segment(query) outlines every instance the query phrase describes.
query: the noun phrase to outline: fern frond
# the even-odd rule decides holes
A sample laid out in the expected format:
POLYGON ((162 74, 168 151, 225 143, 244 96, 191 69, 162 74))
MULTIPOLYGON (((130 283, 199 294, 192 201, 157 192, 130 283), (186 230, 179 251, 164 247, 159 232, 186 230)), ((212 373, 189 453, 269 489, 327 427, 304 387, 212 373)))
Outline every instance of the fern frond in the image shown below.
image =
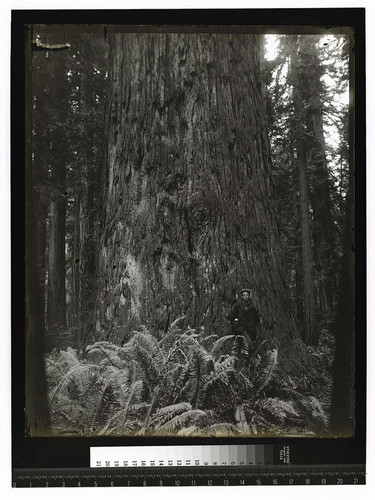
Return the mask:
POLYGON ((49 357, 45 357, 45 367, 47 379, 53 384, 55 381, 61 377, 61 375, 65 375, 66 372, 60 364, 56 361, 49 357))
POLYGON ((213 345, 211 351, 211 355, 214 356, 223 346, 228 340, 234 340, 236 336, 234 335, 228 335, 218 339, 213 345))
POLYGON ((120 356, 121 351, 121 347, 111 343, 102 341, 104 342, 96 342, 95 344, 91 345, 86 348, 86 352, 89 356, 94 354, 98 354, 100 359, 101 359, 106 363, 104 364, 109 364, 121 369, 125 367, 125 362, 120 356))
MULTIPOLYGON (((210 342, 214 342, 218 339, 218 335, 214 334, 210 335, 206 336, 208 337, 203 337, 201 340, 201 344, 204 345, 207 343, 208 344, 210 342)), ((211 352, 212 354, 212 351, 211 352)))
POLYGON ((99 431, 98 435, 107 435, 111 433, 111 430, 118 428, 119 427, 115 424, 118 424, 120 420, 123 425, 126 418, 127 410, 127 408, 122 408, 113 415, 108 421, 103 428, 99 431))
POLYGON ((180 415, 177 415, 163 425, 159 426, 155 429, 159 433, 162 431, 170 432, 180 428, 188 423, 195 421, 199 421, 201 418, 206 416, 206 411, 196 409, 192 409, 185 412, 180 415))
POLYGON ((117 423, 116 423, 107 429, 106 432, 100 431, 98 435, 118 435, 122 436, 131 435, 140 435, 139 430, 142 424, 137 420, 129 419, 122 423, 122 419, 118 419, 117 423))
POLYGON ((67 367, 72 367, 77 365, 80 361, 77 356, 77 352, 74 348, 68 347, 65 351, 61 351, 59 359, 60 363, 67 367))
POLYGON ((51 412, 51 418, 54 423, 63 417, 69 422, 70 422, 74 425, 80 417, 84 416, 84 409, 80 403, 76 401, 71 401, 67 399, 64 401, 60 401, 58 405, 55 406, 51 412))
POLYGON ((190 401, 194 407, 203 402, 205 397, 204 388, 204 380, 207 374, 211 372, 214 368, 214 362, 211 354, 192 338, 189 350, 188 366, 187 375, 184 386, 182 388, 180 393, 183 398, 190 401))
POLYGON ((112 387, 110 382, 108 381, 99 394, 98 398, 95 398, 95 402, 92 408, 92 419, 90 423, 90 428, 95 429, 98 427, 101 428, 105 423, 113 414, 120 406, 115 395, 112 387))
POLYGON ((65 375, 69 371, 73 368, 82 362, 78 359, 76 351, 69 346, 66 350, 55 353, 50 355, 46 357, 45 361, 46 367, 46 373, 53 386, 61 377, 61 374, 65 375))
POLYGON ((167 406, 160 409, 156 412, 154 417, 153 420, 156 419, 162 418, 166 416, 168 418, 172 415, 182 413, 191 409, 192 409, 192 407, 190 403, 186 402, 180 402, 180 403, 167 406))
POLYGON ((247 391, 251 391, 254 387, 254 385, 246 375, 240 371, 237 374, 238 379, 240 379, 245 390, 247 391))
POLYGON ((268 416, 271 416, 281 423, 284 424, 287 419, 295 419, 300 417, 299 413, 296 410, 292 401, 285 401, 276 397, 274 398, 266 398, 260 402, 259 406, 262 412, 268 414, 268 416))
POLYGON ((137 346, 136 351, 136 360, 142 372, 142 379, 152 388, 159 383, 160 378, 161 374, 161 368, 158 364, 154 362, 154 358, 150 354, 143 346, 137 346))
POLYGON ((121 406, 125 405, 128 398, 128 393, 129 387, 132 383, 130 373, 128 369, 118 369, 113 366, 108 366, 105 372, 105 377, 113 388, 113 391, 116 396, 118 401, 121 406))
POLYGON ((171 419, 175 416, 183 413, 192 409, 191 404, 186 402, 182 402, 167 406, 156 411, 154 415, 151 418, 150 423, 150 427, 160 426, 171 419))
POLYGON ((77 402, 67 402, 64 404, 62 404, 55 408, 51 413, 51 420, 54 428, 65 432, 72 431, 76 430, 78 426, 83 430, 82 422, 82 418, 84 418, 85 412, 84 408, 77 402))
POLYGON ((278 352, 276 348, 269 352, 267 364, 263 372, 263 380, 262 380, 258 389, 255 395, 256 396, 265 388, 270 381, 275 371, 277 364, 277 358, 278 352))
POLYGON ((310 397, 295 401, 296 406, 297 406, 301 416, 306 425, 314 430, 323 430, 328 424, 329 419, 327 414, 324 410, 321 404, 317 398, 310 396, 310 397))
POLYGON ((134 336, 130 340, 127 345, 132 345, 136 347, 141 347, 148 352, 150 356, 159 367, 163 364, 164 360, 163 352, 162 351, 157 340, 154 336, 147 332, 136 332, 134 336))
POLYGON ((316 397, 310 396, 310 403, 313 411, 312 412, 312 416, 315 418, 319 419, 323 422, 325 426, 327 426, 329 421, 327 413, 324 411, 322 406, 320 402, 316 397))
POLYGON ((126 345, 122 347, 122 352, 136 361, 141 365, 145 377, 151 386, 155 385, 165 365, 165 357, 163 351, 162 351, 158 342, 151 334, 142 332, 136 332, 126 345))
POLYGON ((202 381, 201 378, 202 370, 201 361, 200 357, 196 354, 194 358, 194 362, 192 363, 190 368, 191 372, 191 380, 193 388, 193 392, 191 402, 193 408, 196 406, 198 399, 202 381))
POLYGON ((219 383, 228 386, 230 381, 231 374, 235 373, 234 372, 234 363, 235 359, 232 355, 227 355, 222 358, 214 363, 214 367, 212 371, 206 376, 204 380, 205 384, 205 389, 208 390, 212 386, 219 383))
POLYGON ((141 380, 140 380, 133 382, 130 388, 130 392, 129 397, 127 404, 128 406, 134 401, 139 404, 142 400, 143 383, 145 383, 141 380))
POLYGON ((185 319, 186 316, 184 315, 182 316, 177 318, 171 323, 170 328, 171 329, 175 327, 181 320, 185 319))
MULTIPOLYGON (((108 433, 109 428, 116 424, 119 425, 119 420, 121 417, 122 426, 125 426, 129 409, 134 399, 138 404, 141 399, 143 384, 140 380, 133 383, 127 392, 127 400, 124 408, 120 409, 113 414, 108 414, 107 418, 107 422, 104 427, 100 432, 100 434, 108 433)), ((107 407, 109 406, 107 401, 107 407)))
POLYGON ((182 317, 176 319, 170 326, 167 333, 159 342, 159 347, 163 346, 163 348, 169 347, 174 344, 179 337, 179 335, 181 331, 177 326, 178 322, 186 317, 184 316, 180 316, 182 317))
POLYGON ((250 432, 250 428, 248 424, 243 406, 244 405, 238 405, 235 412, 235 418, 238 428, 243 432, 249 433, 250 432))
POLYGON ((74 366, 71 370, 67 372, 57 385, 52 391, 49 396, 49 404, 52 406, 56 397, 67 388, 68 384, 73 381, 76 383, 78 392, 81 397, 87 390, 89 386, 93 381, 93 374, 98 373, 100 368, 96 365, 90 364, 79 364, 74 366))

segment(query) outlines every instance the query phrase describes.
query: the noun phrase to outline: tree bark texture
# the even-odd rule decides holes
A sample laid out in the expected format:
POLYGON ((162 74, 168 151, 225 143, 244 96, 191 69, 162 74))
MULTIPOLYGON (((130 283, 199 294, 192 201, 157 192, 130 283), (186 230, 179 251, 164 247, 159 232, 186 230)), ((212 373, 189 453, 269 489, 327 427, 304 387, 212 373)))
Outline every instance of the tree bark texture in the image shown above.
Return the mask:
POLYGON ((301 236, 302 267, 304 296, 304 339, 306 343, 311 344, 317 341, 315 305, 315 296, 313 270, 313 260, 311 240, 309 207, 308 186, 306 148, 306 139, 303 132, 304 124, 304 117, 300 75, 298 61, 298 36, 291 36, 291 68, 293 87, 293 99, 295 118, 295 132, 296 156, 299 179, 299 193, 301 236))
MULTIPOLYGON (((85 344, 88 334, 93 329, 92 317, 94 306, 94 295, 95 291, 94 287, 95 271, 95 251, 96 247, 95 234, 96 208, 94 204, 97 184, 95 179, 91 178, 85 186, 84 198, 80 208, 80 256, 79 260, 80 272, 80 291, 79 314, 79 324, 80 328, 79 335, 79 341, 81 345, 85 344)), ((96 173, 91 175, 96 176, 96 173)))
POLYGON ((299 246, 295 252, 295 282, 296 290, 295 297, 297 313, 297 318, 300 325, 304 325, 304 303, 303 298, 304 294, 303 279, 302 268, 301 247, 299 246))
POLYGON ((109 84, 110 91, 107 124, 108 144, 101 238, 99 245, 98 295, 96 305, 97 337, 118 341, 131 335, 133 329, 144 323, 162 335, 177 317, 185 315, 185 325, 204 326, 214 333, 228 332, 224 317, 240 288, 251 286, 266 327, 276 336, 292 336, 295 326, 293 305, 283 272, 282 256, 275 214, 270 176, 270 157, 260 74, 259 37, 245 35, 170 34, 115 34, 111 41, 109 84))
MULTIPOLYGON (((65 331, 67 327, 66 314, 66 298, 65 275, 65 233, 66 213, 65 198, 63 193, 60 192, 55 195, 55 199, 51 201, 50 206, 49 233, 48 256, 48 280, 47 303, 47 313, 46 317, 47 323, 47 328, 49 333, 55 333, 65 331)), ((65 171, 62 166, 59 175, 63 181, 65 177, 65 171)))
POLYGON ((77 100, 79 109, 78 116, 82 123, 76 128, 82 136, 78 142, 79 156, 76 167, 79 175, 76 197, 79 201, 76 210, 76 233, 75 256, 73 261, 77 301, 77 314, 78 342, 80 346, 85 345, 88 332, 92 332, 93 328, 92 320, 94 305, 95 283, 96 245, 100 175, 103 166, 102 157, 102 151, 104 147, 103 134, 104 121, 103 117, 104 83, 104 76, 98 77, 98 71, 104 73, 106 67, 104 61, 105 50, 104 43, 96 39, 84 39, 80 36, 76 43, 79 47, 79 65, 77 71, 78 95, 77 100))
POLYGON ((66 118, 69 105, 68 94, 68 82, 66 76, 66 57, 64 53, 52 53, 48 59, 49 69, 52 76, 50 84, 46 89, 45 99, 50 102, 51 112, 49 127, 50 131, 49 165, 50 169, 51 182, 54 188, 51 194, 48 241, 48 280, 46 325, 49 333, 55 333, 66 331, 67 327, 66 313, 65 254, 66 210, 66 150, 64 125, 66 124, 66 118))
POLYGON ((71 286, 72 291, 71 308, 71 312, 72 322, 71 326, 75 329, 79 328, 80 312, 80 271, 79 267, 81 251, 81 194, 79 188, 74 201, 74 227, 73 244, 71 268, 72 283, 71 286))
POLYGON ((323 125, 323 109, 321 96, 322 86, 320 79, 322 72, 317 51, 317 36, 310 36, 306 35, 299 38, 301 78, 301 90, 303 94, 307 140, 307 159, 309 174, 311 181, 311 201, 313 212, 313 225, 314 257, 316 274, 319 287, 319 299, 320 313, 325 314, 330 313, 332 308, 332 265, 333 229, 330 188, 329 176, 325 152, 325 143, 323 125))

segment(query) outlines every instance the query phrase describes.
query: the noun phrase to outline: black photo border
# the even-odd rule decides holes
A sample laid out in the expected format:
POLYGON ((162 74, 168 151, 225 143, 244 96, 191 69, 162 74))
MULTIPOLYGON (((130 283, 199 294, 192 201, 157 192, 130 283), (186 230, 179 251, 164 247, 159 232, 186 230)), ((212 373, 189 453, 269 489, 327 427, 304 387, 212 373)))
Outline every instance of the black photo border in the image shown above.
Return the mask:
POLYGON ((356 248, 355 261, 356 268, 355 291, 356 309, 355 330, 355 434, 353 438, 205 438, 194 438, 194 444, 290 444, 295 446, 297 464, 365 464, 366 458, 366 192, 365 61, 365 8, 307 8, 303 9, 268 9, 148 10, 12 10, 11 57, 11 251, 12 267, 11 271, 12 329, 12 468, 40 468, 89 467, 90 446, 118 446, 183 445, 192 444, 192 438, 94 437, 31 437, 25 435, 25 321, 25 142, 25 32, 25 25, 43 24, 158 25, 221 25, 225 26, 242 25, 266 26, 276 30, 296 26, 311 26, 324 28, 347 27, 354 29, 355 41, 355 233, 356 248))

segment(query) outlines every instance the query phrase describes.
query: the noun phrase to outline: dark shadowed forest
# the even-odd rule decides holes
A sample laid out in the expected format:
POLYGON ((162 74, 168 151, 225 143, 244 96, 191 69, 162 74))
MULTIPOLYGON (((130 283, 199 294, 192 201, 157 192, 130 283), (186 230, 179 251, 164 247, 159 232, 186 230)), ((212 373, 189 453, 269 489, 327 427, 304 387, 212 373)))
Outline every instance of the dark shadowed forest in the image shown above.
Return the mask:
POLYGON ((27 45, 26 280, 26 414, 30 435, 259 436, 352 436, 354 427, 354 309, 353 198, 354 180, 350 128, 353 117, 349 104, 351 36, 343 34, 264 35, 204 32, 110 33, 103 27, 33 26, 27 45))

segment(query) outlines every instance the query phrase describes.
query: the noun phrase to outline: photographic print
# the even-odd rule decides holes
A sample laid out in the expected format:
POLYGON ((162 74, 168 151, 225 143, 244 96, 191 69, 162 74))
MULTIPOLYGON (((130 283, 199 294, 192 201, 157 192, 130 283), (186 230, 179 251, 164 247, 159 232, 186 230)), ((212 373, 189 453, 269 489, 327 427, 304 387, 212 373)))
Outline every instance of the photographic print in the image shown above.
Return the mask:
POLYGON ((169 26, 28 25, 26 55, 26 403, 27 433, 32 436, 313 437, 352 437, 354 433, 354 222, 353 97, 353 32, 347 28, 321 29, 310 27, 269 30, 265 27, 169 26))

